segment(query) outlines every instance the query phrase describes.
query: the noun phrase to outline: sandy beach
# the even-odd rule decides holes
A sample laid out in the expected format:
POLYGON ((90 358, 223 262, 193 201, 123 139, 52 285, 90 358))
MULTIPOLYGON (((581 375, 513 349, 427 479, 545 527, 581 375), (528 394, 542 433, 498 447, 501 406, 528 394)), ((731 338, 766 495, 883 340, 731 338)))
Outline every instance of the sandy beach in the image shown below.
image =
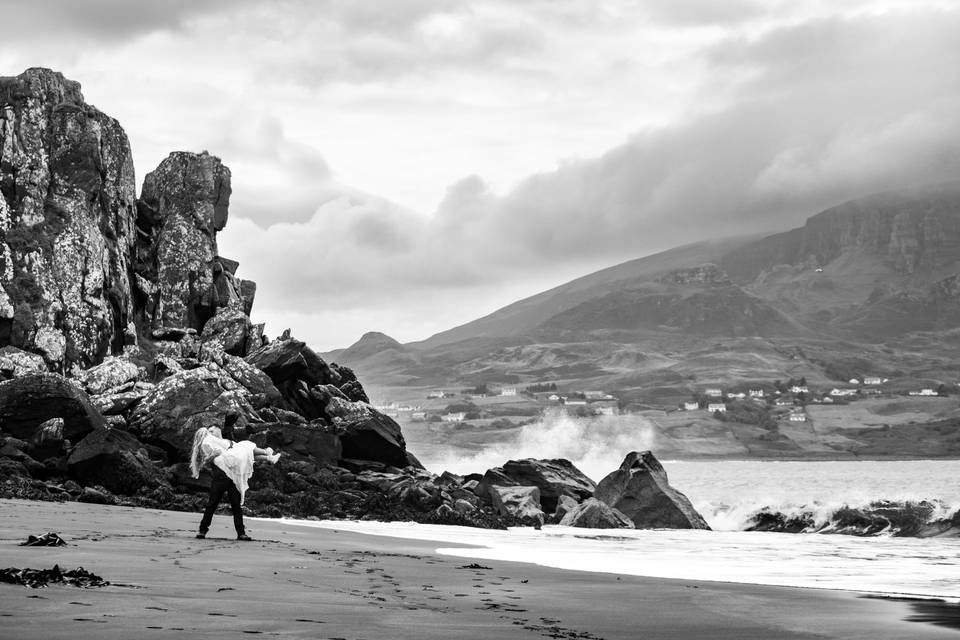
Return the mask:
POLYGON ((295 526, 268 520, 249 523, 254 542, 235 542, 228 515, 217 515, 208 540, 194 539, 198 514, 81 504, 0 500, 0 567, 72 569, 81 566, 111 582, 109 587, 88 589, 60 586, 35 589, 0 583, 0 639, 238 637, 242 634, 331 639, 500 638, 664 639, 695 638, 763 639, 782 638, 956 638, 960 630, 907 619, 926 614, 943 617, 937 606, 862 597, 854 593, 644 578, 558 570, 520 563, 467 560, 435 554, 436 543, 295 526), (18 546, 29 534, 57 531, 70 545, 56 548, 18 546))

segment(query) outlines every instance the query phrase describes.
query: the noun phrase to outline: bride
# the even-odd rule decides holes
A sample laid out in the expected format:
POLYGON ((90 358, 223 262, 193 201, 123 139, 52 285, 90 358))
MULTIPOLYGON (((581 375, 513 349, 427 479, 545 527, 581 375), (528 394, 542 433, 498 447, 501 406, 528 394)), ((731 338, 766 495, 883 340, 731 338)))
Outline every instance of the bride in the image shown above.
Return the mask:
POLYGON ((249 480, 252 475, 255 460, 262 460, 275 464, 280 457, 280 452, 275 453, 272 448, 262 449, 249 440, 234 442, 223 438, 219 427, 200 427, 194 434, 190 463, 192 476, 197 479, 202 468, 211 461, 233 482, 240 494, 240 504, 242 504, 249 480))

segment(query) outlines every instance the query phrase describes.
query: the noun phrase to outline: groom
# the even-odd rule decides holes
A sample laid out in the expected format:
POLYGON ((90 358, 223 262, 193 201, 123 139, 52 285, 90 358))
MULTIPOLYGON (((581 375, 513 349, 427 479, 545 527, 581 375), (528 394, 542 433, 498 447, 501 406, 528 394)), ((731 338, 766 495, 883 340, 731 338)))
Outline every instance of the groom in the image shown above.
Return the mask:
MULTIPOLYGON (((212 479, 208 496, 208 503, 201 520, 196 538, 201 539, 205 538, 211 524, 213 516, 222 499, 224 493, 226 493, 229 501, 238 540, 243 541, 253 540, 246 534, 243 519, 240 493, 233 481, 217 466, 211 463, 220 452, 209 448, 205 445, 200 445, 204 447, 204 456, 209 458, 206 468, 210 471, 212 479)), ((236 415, 228 414, 225 419, 224 426, 224 431, 231 434, 234 423, 238 420, 236 415)), ((209 431, 218 437, 223 437, 220 427, 209 427, 209 431)))

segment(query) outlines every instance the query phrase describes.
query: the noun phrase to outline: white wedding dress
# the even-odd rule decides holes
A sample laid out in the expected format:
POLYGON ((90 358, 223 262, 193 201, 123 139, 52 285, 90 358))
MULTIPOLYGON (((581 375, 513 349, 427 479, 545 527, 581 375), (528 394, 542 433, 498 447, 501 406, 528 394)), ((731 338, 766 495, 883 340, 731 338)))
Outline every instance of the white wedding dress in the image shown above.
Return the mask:
POLYGON ((253 473, 254 465, 254 450, 257 446, 251 441, 232 442, 211 434, 203 439, 201 446, 202 452, 207 460, 218 452, 222 453, 212 461, 234 482, 239 491, 242 505, 247 490, 249 480, 253 473))

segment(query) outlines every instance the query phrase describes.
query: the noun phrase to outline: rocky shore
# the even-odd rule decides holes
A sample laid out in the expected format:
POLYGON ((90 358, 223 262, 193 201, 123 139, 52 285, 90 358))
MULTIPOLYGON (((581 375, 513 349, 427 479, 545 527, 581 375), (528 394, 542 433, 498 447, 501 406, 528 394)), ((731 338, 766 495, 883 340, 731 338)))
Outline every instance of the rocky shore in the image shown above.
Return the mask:
POLYGON ((79 84, 47 69, 33 68, 15 77, 0 78, 0 496, 193 511, 202 509, 210 477, 191 478, 187 462, 193 434, 199 427, 222 426, 227 436, 283 451, 280 464, 260 467, 254 475, 244 508, 252 515, 315 518, 370 518, 489 527, 550 522, 597 527, 707 527, 685 498, 668 486, 663 470, 650 453, 634 453, 598 487, 566 460, 521 460, 466 477, 428 472, 408 450, 398 424, 372 407, 360 381, 350 368, 326 361, 287 331, 272 340, 250 317, 256 293, 256 283, 238 277, 239 263, 219 254, 216 234, 229 223, 231 171, 210 153, 173 152, 145 177, 138 198, 129 140, 118 122, 85 102, 79 84))

